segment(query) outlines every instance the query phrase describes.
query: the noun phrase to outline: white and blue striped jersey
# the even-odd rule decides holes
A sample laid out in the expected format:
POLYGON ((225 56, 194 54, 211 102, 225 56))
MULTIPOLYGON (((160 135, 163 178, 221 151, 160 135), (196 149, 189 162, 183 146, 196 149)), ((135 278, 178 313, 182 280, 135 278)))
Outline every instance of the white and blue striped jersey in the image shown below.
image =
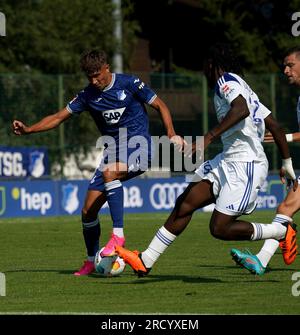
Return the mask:
POLYGON ((90 113, 102 135, 108 135, 114 137, 118 143, 119 128, 126 128, 128 139, 136 135, 144 136, 148 139, 150 138, 149 129, 149 122, 147 112, 144 104, 151 104, 157 96, 151 89, 138 78, 132 75, 112 73, 112 81, 103 91, 90 84, 86 88, 76 95, 76 97, 68 103, 66 108, 73 114, 79 114, 85 111, 90 113))
POLYGON ((222 134, 221 138, 223 145, 224 160, 235 161, 242 161, 246 162, 266 160, 266 156, 261 142, 263 141, 265 129, 264 119, 272 112, 262 104, 256 94, 240 76, 232 73, 224 73, 224 75, 218 79, 215 89, 214 103, 218 121, 221 122, 222 120, 230 110, 232 101, 240 95, 243 96, 246 101, 250 114, 247 118, 244 119, 222 134))

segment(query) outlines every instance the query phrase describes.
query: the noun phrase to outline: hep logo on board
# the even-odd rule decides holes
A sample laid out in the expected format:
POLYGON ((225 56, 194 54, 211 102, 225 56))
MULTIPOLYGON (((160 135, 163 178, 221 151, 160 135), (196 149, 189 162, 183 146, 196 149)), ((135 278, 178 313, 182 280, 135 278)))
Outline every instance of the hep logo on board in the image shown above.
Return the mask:
POLYGON ((20 206, 22 211, 39 211, 41 215, 45 215, 47 211, 51 208, 52 204, 52 198, 50 193, 48 192, 35 192, 31 193, 27 192, 25 188, 18 188, 16 187, 12 189, 12 198, 15 200, 19 200, 20 202, 20 206))

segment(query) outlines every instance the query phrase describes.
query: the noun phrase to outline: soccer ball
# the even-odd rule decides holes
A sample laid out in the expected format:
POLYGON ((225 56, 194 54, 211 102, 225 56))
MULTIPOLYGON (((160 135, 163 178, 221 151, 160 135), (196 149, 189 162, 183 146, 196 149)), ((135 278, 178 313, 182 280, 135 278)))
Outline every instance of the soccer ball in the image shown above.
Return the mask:
POLYGON ((103 257, 102 258, 101 253, 104 248, 103 246, 103 248, 99 250, 96 254, 94 263, 96 271, 97 272, 99 273, 103 276, 117 276, 121 274, 124 270, 126 265, 123 259, 120 257, 116 255, 112 256, 107 256, 103 257))

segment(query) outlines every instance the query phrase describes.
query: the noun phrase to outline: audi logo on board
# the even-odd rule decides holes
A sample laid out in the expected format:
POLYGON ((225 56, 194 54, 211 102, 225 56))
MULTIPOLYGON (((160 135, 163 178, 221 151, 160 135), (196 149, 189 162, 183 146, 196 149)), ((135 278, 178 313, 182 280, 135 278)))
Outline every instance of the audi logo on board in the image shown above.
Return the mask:
POLYGON ((154 208, 158 210, 165 209, 170 209, 174 207, 176 200, 180 194, 182 194, 188 184, 188 183, 183 182, 185 183, 156 183, 152 185, 149 195, 151 204, 154 208))

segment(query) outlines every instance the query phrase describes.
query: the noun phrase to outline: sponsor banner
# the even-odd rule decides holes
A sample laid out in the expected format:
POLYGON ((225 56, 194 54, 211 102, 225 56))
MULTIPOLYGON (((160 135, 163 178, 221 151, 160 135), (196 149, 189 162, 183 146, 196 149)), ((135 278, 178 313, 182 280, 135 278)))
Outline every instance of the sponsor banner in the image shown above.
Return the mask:
MULTIPOLYGON (((50 181, 6 181, 0 182, 0 217, 19 217, 42 216, 67 215, 79 215, 81 211, 88 186, 88 181, 84 180, 50 181)), ((174 178, 150 179, 136 178, 123 183, 124 189, 124 201, 125 213, 137 213, 163 211, 170 212, 173 208, 177 198, 184 191, 188 184, 183 176, 174 178)), ((285 186, 283 186, 277 176, 269 176, 259 193, 258 200, 257 210, 262 210, 269 209, 275 211, 278 204, 282 201, 286 194, 285 186)), ((109 209, 106 202, 100 213, 109 214, 109 209)), ((208 211, 212 211, 215 205, 210 205, 201 210, 208 211)))
POLYGON ((3 178, 7 177, 28 178, 28 177, 39 178, 46 175, 49 175, 49 170, 48 153, 46 149, 41 148, 19 147, 10 147, 0 146, 0 177, 3 178))

